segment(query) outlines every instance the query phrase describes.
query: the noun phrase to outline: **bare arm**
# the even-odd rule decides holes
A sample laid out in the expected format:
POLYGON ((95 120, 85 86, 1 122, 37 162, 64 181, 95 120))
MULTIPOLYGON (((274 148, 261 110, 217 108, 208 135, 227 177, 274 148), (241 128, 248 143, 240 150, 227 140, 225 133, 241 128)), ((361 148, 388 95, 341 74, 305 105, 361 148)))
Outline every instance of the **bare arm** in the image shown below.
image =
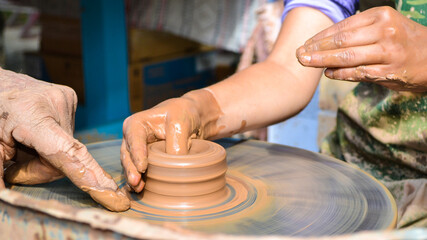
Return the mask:
MULTIPOLYGON (((284 22, 278 39, 272 52, 266 61, 254 65, 242 71, 215 85, 208 87, 216 99, 223 114, 218 118, 217 125, 220 129, 215 136, 206 136, 210 138, 219 138, 231 135, 234 133, 269 125, 284 120, 293 116, 303 109, 308 103, 313 95, 319 80, 322 70, 305 68, 299 64, 295 55, 296 49, 312 35, 331 25, 332 21, 325 15, 319 11, 311 8, 296 8, 289 13, 284 22)), ((188 95, 197 94, 197 91, 188 95)), ((203 103, 203 107, 209 104, 203 103)))
POLYGON ((304 43, 306 39, 325 28, 332 25, 332 21, 320 11, 309 8, 296 8, 289 13, 284 22, 278 39, 272 53, 266 61, 250 67, 219 83, 207 88, 190 92, 179 98, 171 99, 163 102, 151 109, 137 113, 125 120, 123 127, 124 138, 121 149, 121 160, 130 187, 137 192, 141 192, 145 184, 141 175, 147 170, 147 144, 162 139, 166 139, 166 152, 172 154, 187 154, 192 138, 214 139, 277 122, 295 115, 305 107, 313 95, 322 71, 321 69, 305 68, 298 63, 295 54, 297 47, 304 43))

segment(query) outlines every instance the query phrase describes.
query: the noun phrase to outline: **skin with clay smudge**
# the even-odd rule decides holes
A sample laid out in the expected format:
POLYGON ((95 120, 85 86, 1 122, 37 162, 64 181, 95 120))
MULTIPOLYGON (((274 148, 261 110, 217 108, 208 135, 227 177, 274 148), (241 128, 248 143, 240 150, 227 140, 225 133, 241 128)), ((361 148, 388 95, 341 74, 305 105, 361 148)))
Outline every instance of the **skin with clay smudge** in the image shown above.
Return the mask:
POLYGON ((179 98, 170 99, 163 102, 151 109, 137 113, 125 120, 123 127, 124 138, 121 148, 121 162, 124 168, 128 184, 136 192, 142 191, 144 184, 143 176, 147 168, 147 144, 161 140, 166 140, 166 153, 176 155, 187 154, 191 143, 191 139, 199 138, 212 140, 228 136, 232 134, 258 128, 279 122, 295 115, 307 105, 314 93, 322 71, 320 69, 306 68, 300 65, 294 56, 295 49, 302 44, 309 37, 332 24, 331 20, 318 10, 307 8, 297 8, 290 11, 285 20, 280 35, 271 55, 264 62, 258 63, 241 71, 218 83, 203 89, 192 91, 179 98))
POLYGON ((217 121, 222 114, 222 112, 216 100, 208 90, 204 89, 199 91, 189 92, 180 98, 170 99, 152 108, 152 109, 135 114, 125 120, 123 127, 124 137, 121 148, 121 161, 125 171, 128 183, 133 190, 137 192, 141 192, 145 184, 141 174, 145 173, 147 166, 147 144, 163 139, 166 139, 166 153, 173 155, 182 155, 187 154, 191 144, 191 139, 197 138, 206 139, 217 135, 220 128, 217 125, 217 121), (203 105, 201 103, 205 101, 203 105))
MULTIPOLYGON (((36 80, 26 75, 14 73, 0 68, 0 165, 7 166, 4 175, 7 182, 14 184, 36 184, 48 182, 67 176, 75 185, 90 194, 93 199, 112 211, 124 211, 130 207, 130 201, 118 188, 114 181, 98 164, 89 153, 84 145, 72 137, 74 126, 74 116, 77 105, 77 98, 75 92, 70 87, 52 84, 36 80)), ((3 167, 0 167, 0 187, 4 187, 3 178, 3 167)))
POLYGON ((370 9, 346 19, 324 30, 305 42, 297 51, 297 57, 302 65, 311 67, 326 68, 325 75, 330 78, 344 80, 373 82, 395 90, 402 91, 423 92, 427 91, 427 46, 424 42, 427 38, 427 28, 409 19, 390 7, 379 7, 370 9))

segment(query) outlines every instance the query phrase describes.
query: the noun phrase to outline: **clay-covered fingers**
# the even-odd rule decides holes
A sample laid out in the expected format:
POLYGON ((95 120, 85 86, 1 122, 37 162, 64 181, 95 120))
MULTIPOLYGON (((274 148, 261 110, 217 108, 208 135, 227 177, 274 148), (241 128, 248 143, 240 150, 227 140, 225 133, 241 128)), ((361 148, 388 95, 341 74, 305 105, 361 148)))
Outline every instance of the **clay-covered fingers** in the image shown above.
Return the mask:
POLYGON ((127 144, 125 139, 123 139, 121 147, 120 154, 121 163, 124 169, 128 185, 136 192, 141 192, 145 186, 145 182, 144 182, 141 174, 137 169, 134 163, 131 158, 131 156, 128 149, 127 144))
POLYGON ((372 65, 368 66, 362 65, 362 66, 347 68, 339 68, 337 69, 329 68, 325 70, 325 76, 332 79, 352 81, 361 82, 373 82, 393 90, 400 91, 413 91, 415 92, 426 89, 419 86, 415 86, 409 85, 399 79, 397 79, 395 75, 391 74, 383 74, 390 71, 383 65, 372 65))
POLYGON ((183 155, 187 154, 191 146, 191 139, 196 137, 199 133, 199 130, 201 125, 200 121, 200 117, 196 109, 193 105, 193 100, 189 101, 186 99, 181 99, 181 101, 177 103, 179 107, 178 109, 184 109, 180 111, 170 111, 167 117, 166 122, 166 128, 165 132, 166 138, 166 153, 170 154, 179 155, 183 155))
POLYGON ((183 155, 187 154, 191 146, 191 138, 195 138, 198 133, 198 129, 200 129, 200 116, 195 106, 195 101, 191 99, 185 98, 179 98, 173 103, 175 104, 174 108, 169 111, 166 118, 165 129, 166 153, 170 154, 179 155, 183 155))
POLYGON ((42 161, 39 156, 34 156, 34 158, 28 161, 18 162, 13 164, 7 168, 4 175, 4 179, 9 183, 14 184, 38 184, 50 182, 64 177, 63 173, 53 167, 49 163, 42 161))
POLYGON ((168 121, 166 125, 166 153, 176 155, 183 155, 187 154, 190 147, 189 139, 191 135, 191 129, 185 121, 184 119, 174 119, 168 121))
POLYGON ((148 156, 147 145, 156 141, 162 140, 166 140, 166 153, 173 154, 184 154, 188 153, 190 143, 189 139, 193 134, 196 125, 195 116, 197 114, 192 102, 187 99, 179 98, 167 100, 157 105, 151 109, 137 113, 129 117, 124 121, 123 128, 123 141, 121 147, 121 152, 120 156, 122 165, 124 169, 128 184, 135 192, 141 192, 145 185, 143 174, 146 172, 148 164, 148 156))
POLYGON ((96 201, 108 209, 115 211, 126 211, 130 206, 130 202, 126 195, 120 190, 109 174, 104 171, 90 154, 87 149, 83 144, 76 140, 63 129, 53 119, 49 119, 36 127, 29 129, 25 127, 17 127, 13 132, 13 136, 17 141, 24 142, 26 145, 31 146, 51 165, 60 171, 65 175, 78 187, 89 194, 96 201))
POLYGON ((297 49, 296 54, 299 61, 302 65, 312 67, 328 67, 332 68, 341 67, 354 67, 360 65, 364 65, 380 63, 384 49, 377 43, 381 41, 382 37, 382 32, 378 29, 382 27, 376 23, 378 19, 376 10, 369 10, 348 18, 320 32, 305 42, 305 44, 297 49))
POLYGON ((306 66, 323 68, 324 67, 332 68, 345 67, 355 67, 361 65, 366 65, 383 63, 385 59, 384 52, 381 46, 376 44, 372 45, 346 48, 333 50, 321 51, 316 51, 309 53, 304 53, 298 58, 302 65, 306 66))
POLYGON ((136 169, 140 174, 145 173, 148 164, 147 159, 147 149, 146 145, 150 142, 155 141, 154 134, 150 128, 149 131, 145 125, 144 118, 138 119, 140 115, 136 114, 137 115, 129 117, 124 121, 123 128, 123 142, 121 152, 129 154, 129 157, 136 169), (147 132, 150 131, 150 133, 147 132))
POLYGON ((379 32, 375 26, 370 25, 370 26, 359 28, 338 32, 324 38, 320 38, 316 40, 312 40, 308 41, 302 46, 297 49, 297 54, 298 58, 303 58, 308 55, 312 52, 318 51, 322 51, 339 49, 352 47, 369 45, 377 43, 381 37, 379 32))
MULTIPOLYGON (((141 192, 145 185, 142 175, 146 172, 148 164, 147 155, 147 144, 156 141, 157 138, 164 138, 164 132, 159 128, 158 124, 153 124, 157 120, 153 120, 151 123, 146 119, 152 117, 148 112, 140 112, 129 117, 124 121, 123 128, 123 139, 120 152, 121 152, 120 156, 122 165, 125 171, 125 175, 129 186, 136 192, 141 192)), ((159 115, 153 113, 154 117, 159 115)))
POLYGON ((56 106, 61 106, 61 109, 58 109, 59 115, 58 115, 60 126, 70 134, 72 135, 74 131, 75 115, 76 110, 77 106, 77 95, 73 89, 69 87, 65 86, 58 86, 58 87, 62 94, 62 96, 58 96, 63 100, 56 106))
POLYGON ((333 68, 329 68, 325 70, 325 74, 328 78, 341 80, 358 81, 375 80, 379 78, 382 74, 382 66, 378 65, 374 65, 368 66, 363 65, 361 66, 346 68, 339 68, 337 69, 333 68))

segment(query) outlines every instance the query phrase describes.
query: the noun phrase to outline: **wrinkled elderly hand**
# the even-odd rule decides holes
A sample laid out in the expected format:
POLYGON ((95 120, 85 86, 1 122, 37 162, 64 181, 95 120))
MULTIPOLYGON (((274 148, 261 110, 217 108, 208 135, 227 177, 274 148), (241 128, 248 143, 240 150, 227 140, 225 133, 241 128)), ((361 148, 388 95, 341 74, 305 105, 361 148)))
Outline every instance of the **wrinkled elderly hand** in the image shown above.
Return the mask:
POLYGON ((199 90, 190 92, 181 97, 167 100, 148 110, 136 113, 125 120, 123 127, 123 134, 124 136, 121 148, 121 163, 124 168, 128 184, 135 192, 141 192, 145 184, 142 175, 147 170, 147 144, 160 140, 166 140, 166 147, 165 151, 169 154, 176 154, 178 155, 187 154, 191 144, 191 139, 198 138, 207 138, 216 134, 216 121, 219 117, 221 113, 219 107, 214 98, 208 90, 199 90))
POLYGON ((394 90, 421 92, 427 91, 427 28, 411 20, 389 7, 372 8, 346 19, 319 33, 309 40, 297 50, 297 57, 302 65, 312 67, 326 67, 325 75, 330 78, 352 81, 367 81, 374 82, 394 90))
MULTIPOLYGON (((12 72, 0 68, 0 166, 7 166, 4 177, 7 182, 15 184, 35 184, 49 182, 67 176, 77 187, 90 194, 93 199, 112 211, 124 211, 130 207, 130 201, 118 187, 114 181, 98 164, 89 153, 84 145, 72 137, 74 125, 74 114, 76 110, 77 100, 75 92, 69 87, 42 82, 25 75, 12 72)), ((3 174, 4 167, 0 167, 0 187, 4 189, 3 174)))

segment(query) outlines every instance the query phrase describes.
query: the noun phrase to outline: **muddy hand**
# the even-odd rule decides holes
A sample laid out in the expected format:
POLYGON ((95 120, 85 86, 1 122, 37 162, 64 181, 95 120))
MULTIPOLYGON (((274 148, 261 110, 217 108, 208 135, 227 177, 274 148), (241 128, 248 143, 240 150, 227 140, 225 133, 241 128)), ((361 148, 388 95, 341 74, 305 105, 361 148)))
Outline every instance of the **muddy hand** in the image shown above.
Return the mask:
POLYGON ((297 50, 297 58, 303 66, 327 68, 324 74, 329 78, 353 81, 363 81, 374 82, 394 90, 421 92, 427 91, 427 47, 425 43, 427 38, 427 28, 409 19, 390 7, 380 7, 371 9, 346 19, 324 30, 313 37, 297 50))
POLYGON ((0 69, 0 160, 4 166, 8 166, 4 174, 6 181, 16 184, 35 184, 49 182, 66 176, 77 186, 89 194, 93 199, 109 209, 115 211, 124 211, 130 207, 130 201, 118 188, 114 181, 98 164, 89 153, 84 145, 72 137, 74 126, 74 116, 77 104, 77 97, 72 89, 64 86, 51 84, 33 79, 28 76, 0 69))
POLYGON ((187 93, 182 97, 167 100, 148 110, 136 113, 125 120, 123 127, 123 134, 124 136, 121 148, 121 161, 129 186, 136 192, 141 192, 145 184, 141 175, 147 170, 147 144, 160 140, 166 140, 166 147, 165 151, 169 154, 187 154, 191 144, 191 139, 198 138, 206 138, 212 135, 212 125, 219 116, 218 112, 215 108, 214 104, 206 104, 212 101, 213 97, 209 91, 203 89, 187 93))

